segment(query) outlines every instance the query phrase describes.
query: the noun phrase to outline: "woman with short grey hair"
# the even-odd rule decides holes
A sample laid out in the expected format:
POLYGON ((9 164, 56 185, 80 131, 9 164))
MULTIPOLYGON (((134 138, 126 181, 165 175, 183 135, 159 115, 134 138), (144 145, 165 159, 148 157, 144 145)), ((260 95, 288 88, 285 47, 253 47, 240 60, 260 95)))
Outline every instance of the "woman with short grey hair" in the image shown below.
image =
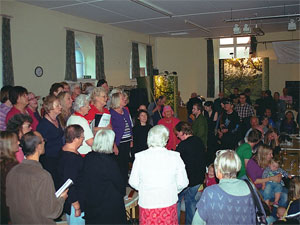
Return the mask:
POLYGON ((85 218, 86 224, 126 224, 126 215, 123 196, 125 195, 121 173, 112 153, 115 135, 113 131, 108 129, 102 129, 96 133, 92 147, 93 151, 88 153, 84 159, 82 190, 85 197, 85 218))
POLYGON ((241 167, 241 161, 237 154, 232 150, 219 150, 216 154, 216 158, 214 162, 216 177, 220 180, 219 184, 213 185, 205 188, 203 193, 197 205, 197 209, 193 219, 192 225, 193 224, 256 224, 256 214, 255 207, 250 190, 245 181, 236 179, 236 176, 241 167))
POLYGON ((89 102, 89 96, 82 94, 80 94, 75 100, 73 104, 74 114, 72 114, 69 118, 67 122, 67 126, 75 124, 80 125, 84 130, 84 140, 82 145, 78 150, 79 153, 83 156, 87 154, 87 153, 91 151, 91 147, 93 143, 93 134, 92 129, 91 131, 88 121, 83 116, 87 115, 90 109, 89 102))
POLYGON ((135 189, 139 191, 139 212, 140 224, 178 224, 177 213, 177 208, 178 194, 189 184, 184 164, 178 152, 167 150, 165 147, 169 137, 169 131, 164 125, 157 125, 150 129, 147 141, 149 149, 143 151, 135 154, 135 159, 129 180, 129 184, 135 189), (155 213, 157 217, 150 216, 155 213))

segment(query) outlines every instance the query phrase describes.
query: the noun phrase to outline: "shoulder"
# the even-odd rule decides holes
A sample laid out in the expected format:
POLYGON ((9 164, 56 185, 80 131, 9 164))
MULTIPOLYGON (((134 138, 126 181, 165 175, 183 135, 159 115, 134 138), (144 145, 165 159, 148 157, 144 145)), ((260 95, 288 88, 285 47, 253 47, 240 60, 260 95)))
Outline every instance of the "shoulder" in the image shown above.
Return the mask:
POLYGON ((106 108, 104 108, 103 111, 105 113, 110 114, 110 111, 106 108))

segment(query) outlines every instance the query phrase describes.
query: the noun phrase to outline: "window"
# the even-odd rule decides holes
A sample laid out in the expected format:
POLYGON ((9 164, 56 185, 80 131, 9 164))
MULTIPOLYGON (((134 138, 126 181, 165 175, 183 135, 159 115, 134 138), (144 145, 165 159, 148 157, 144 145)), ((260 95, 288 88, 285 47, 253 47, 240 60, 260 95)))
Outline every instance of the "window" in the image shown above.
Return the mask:
POLYGON ((83 77, 85 73, 84 74, 85 66, 84 59, 84 55, 81 49, 80 45, 78 41, 76 41, 75 44, 75 54, 76 66, 77 78, 79 79, 83 78, 83 77))
POLYGON ((219 56, 220 59, 237 58, 249 58, 250 42, 250 37, 236 37, 234 38, 222 38, 220 39, 219 56))
MULTIPOLYGON (((140 76, 142 77, 147 76, 147 72, 146 57, 146 44, 138 43, 139 58, 140 72, 140 76)), ((132 79, 132 53, 131 51, 130 58, 130 79, 132 79)))

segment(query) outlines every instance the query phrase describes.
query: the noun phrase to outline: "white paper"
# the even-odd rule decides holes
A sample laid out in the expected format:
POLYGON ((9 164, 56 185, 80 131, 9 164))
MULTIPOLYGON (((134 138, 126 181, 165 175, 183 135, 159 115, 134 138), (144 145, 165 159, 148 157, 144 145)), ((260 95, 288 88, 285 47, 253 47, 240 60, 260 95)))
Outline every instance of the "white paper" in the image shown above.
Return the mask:
POLYGON ((108 126, 110 122, 111 116, 110 114, 104 113, 102 116, 98 125, 98 127, 106 127, 108 126))
POLYGON ((73 181, 69 178, 59 189, 55 194, 57 198, 70 186, 73 184, 73 181))

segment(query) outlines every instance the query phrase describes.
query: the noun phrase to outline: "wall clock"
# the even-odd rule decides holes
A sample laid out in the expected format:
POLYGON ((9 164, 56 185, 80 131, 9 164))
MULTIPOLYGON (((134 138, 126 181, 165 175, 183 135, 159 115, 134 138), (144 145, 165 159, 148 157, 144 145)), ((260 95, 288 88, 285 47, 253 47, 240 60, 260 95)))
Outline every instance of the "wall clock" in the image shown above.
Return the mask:
POLYGON ((41 66, 37 66, 34 71, 34 72, 37 77, 41 77, 43 74, 43 68, 41 66))

